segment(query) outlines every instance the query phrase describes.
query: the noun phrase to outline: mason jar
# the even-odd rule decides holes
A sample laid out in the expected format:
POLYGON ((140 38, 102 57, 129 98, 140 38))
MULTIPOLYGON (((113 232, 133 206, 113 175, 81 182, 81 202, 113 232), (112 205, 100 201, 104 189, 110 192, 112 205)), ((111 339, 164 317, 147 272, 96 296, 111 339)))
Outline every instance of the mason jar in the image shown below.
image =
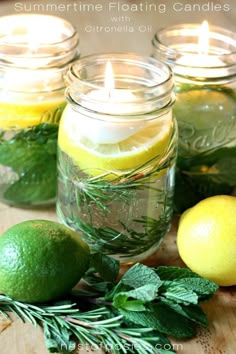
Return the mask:
POLYGON ((59 129, 58 146, 58 187, 57 210, 59 221, 76 231, 88 242, 93 252, 101 252, 120 260, 121 263, 138 261, 147 257, 157 249, 170 227, 171 221, 177 134, 175 121, 172 115, 173 95, 173 81, 172 74, 168 66, 154 59, 129 53, 110 53, 85 57, 73 63, 68 71, 66 97, 68 103, 63 113, 59 129))
POLYGON ((78 48, 78 35, 73 25, 61 18, 52 16, 28 14, 21 14, 0 17, 0 200, 8 204, 22 207, 47 205, 55 202, 56 188, 56 160, 58 125, 61 114, 65 106, 64 89, 65 89, 64 76, 68 68, 68 64, 79 55, 78 48))
POLYGON ((191 24, 186 24, 167 27, 157 32, 153 39, 153 56, 170 65, 174 73, 176 88, 176 103, 174 109, 179 128, 179 149, 177 166, 175 200, 176 211, 181 212, 204 198, 212 195, 232 193, 236 185, 236 34, 227 30, 213 25, 208 28, 206 22, 202 26, 191 24), (188 196, 183 199, 183 195, 188 196))

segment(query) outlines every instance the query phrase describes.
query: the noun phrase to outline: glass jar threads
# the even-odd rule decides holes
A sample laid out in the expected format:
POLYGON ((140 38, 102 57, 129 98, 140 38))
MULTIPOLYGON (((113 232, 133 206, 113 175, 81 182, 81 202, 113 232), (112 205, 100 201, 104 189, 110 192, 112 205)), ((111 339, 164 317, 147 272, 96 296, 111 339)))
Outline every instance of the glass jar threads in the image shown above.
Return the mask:
POLYGON ((207 196, 218 194, 230 194, 236 185, 236 38, 235 34, 222 28, 210 26, 206 22, 201 25, 186 24, 168 27, 157 32, 153 40, 153 56, 163 61, 171 66, 175 74, 176 90, 176 102, 174 110, 179 126, 179 153, 177 166, 175 201, 177 211, 181 212, 207 196), (183 200, 182 195, 189 195, 183 200))
POLYGON ((61 222, 80 233, 90 245, 93 251, 99 251, 116 258, 123 262, 133 262, 143 259, 155 251, 169 228, 172 214, 172 202, 174 183, 174 174, 176 154, 176 126, 172 115, 173 95, 173 85, 172 74, 167 66, 151 58, 142 57, 131 53, 108 53, 110 54, 87 56, 72 64, 67 75, 68 88, 66 94, 68 104, 63 113, 59 129, 58 176, 59 181, 57 207, 58 216, 61 222))
POLYGON ((33 206, 46 205, 55 202, 56 188, 56 159, 58 124, 60 117, 65 105, 64 91, 65 87, 64 76, 70 62, 78 56, 78 35, 74 27, 68 22, 63 19, 52 16, 27 14, 5 16, 0 18, 0 200, 11 205, 24 206, 33 206))

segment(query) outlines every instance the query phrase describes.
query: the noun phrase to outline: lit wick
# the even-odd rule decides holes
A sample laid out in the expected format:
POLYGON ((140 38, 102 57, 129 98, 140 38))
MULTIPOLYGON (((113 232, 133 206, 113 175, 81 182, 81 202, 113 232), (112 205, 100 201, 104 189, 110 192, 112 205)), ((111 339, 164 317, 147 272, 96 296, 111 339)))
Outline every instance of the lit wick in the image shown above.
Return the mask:
POLYGON ((107 94, 109 100, 111 97, 112 91, 115 87, 115 83, 113 70, 112 65, 110 61, 108 61, 106 65, 105 75, 104 84, 104 88, 107 94))

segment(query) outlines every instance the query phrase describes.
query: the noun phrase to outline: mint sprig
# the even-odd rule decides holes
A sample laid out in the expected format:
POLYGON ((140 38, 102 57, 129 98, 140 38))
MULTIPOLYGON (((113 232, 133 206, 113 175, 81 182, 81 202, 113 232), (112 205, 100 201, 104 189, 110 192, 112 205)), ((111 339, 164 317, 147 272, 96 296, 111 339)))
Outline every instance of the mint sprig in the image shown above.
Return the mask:
POLYGON ((12 311, 21 319, 43 327, 46 346, 50 352, 70 353, 75 350, 77 342, 85 346, 92 346, 92 348, 101 349, 118 354, 157 354, 174 354, 173 349, 167 335, 179 338, 189 338, 196 335, 196 325, 207 326, 208 320, 199 303, 212 297, 219 287, 212 282, 202 278, 188 269, 176 267, 163 267, 151 268, 138 263, 133 266, 117 281, 119 263, 113 259, 98 253, 91 256, 91 268, 83 278, 87 284, 86 289, 74 290, 69 299, 59 303, 36 305, 28 304, 15 301, 4 295, 0 295, 0 312, 6 316, 8 311, 12 311))

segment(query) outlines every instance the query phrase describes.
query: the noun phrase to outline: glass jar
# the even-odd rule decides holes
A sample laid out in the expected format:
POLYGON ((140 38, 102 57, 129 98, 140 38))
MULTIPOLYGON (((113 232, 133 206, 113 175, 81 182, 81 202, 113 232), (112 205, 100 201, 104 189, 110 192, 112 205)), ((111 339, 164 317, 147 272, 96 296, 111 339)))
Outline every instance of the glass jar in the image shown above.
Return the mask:
POLYGON ((27 14, 7 16, 0 18, 0 200, 10 205, 23 206, 36 206, 47 205, 55 202, 56 188, 56 160, 58 125, 61 114, 65 106, 64 90, 65 90, 64 76, 68 68, 68 64, 79 55, 78 50, 78 35, 74 27, 64 19, 52 16, 27 14))
POLYGON ((174 110, 179 126, 179 149, 177 166, 175 200, 176 211, 181 212, 205 197, 220 194, 231 194, 236 184, 236 35, 222 28, 211 26, 208 32, 206 27, 201 37, 202 28, 198 25, 188 24, 166 27, 155 34, 153 41, 153 56, 158 59, 170 65, 175 75, 176 99, 174 110), (188 197, 183 199, 183 195, 188 197))
POLYGON ((59 129, 58 176, 59 184, 58 189, 57 212, 60 221, 81 234, 93 251, 99 251, 118 259, 123 263, 138 261, 147 257, 156 250, 170 226, 172 211, 172 202, 174 183, 174 174, 176 154, 176 126, 172 115, 173 95, 173 82, 171 72, 167 66, 151 58, 142 57, 131 53, 110 53, 102 55, 95 55, 82 58, 71 66, 67 75, 68 88, 66 94, 68 104, 63 113, 59 129))

